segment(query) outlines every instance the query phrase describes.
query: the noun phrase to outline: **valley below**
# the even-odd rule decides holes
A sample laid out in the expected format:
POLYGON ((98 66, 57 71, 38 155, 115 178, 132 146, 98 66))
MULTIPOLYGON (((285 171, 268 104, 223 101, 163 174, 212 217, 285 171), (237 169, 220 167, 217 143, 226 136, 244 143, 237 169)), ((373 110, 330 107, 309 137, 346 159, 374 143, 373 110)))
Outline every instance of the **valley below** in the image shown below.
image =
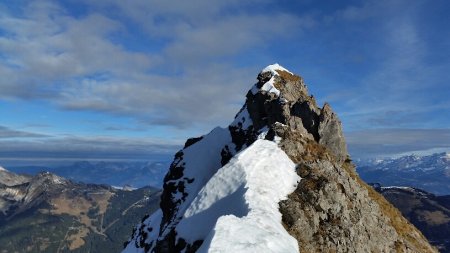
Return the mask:
POLYGON ((40 173, 32 177, 23 176, 12 173, 3 169, 0 174, 0 252, 4 253, 15 252, 118 252, 123 248, 123 244, 128 238, 135 224, 139 222, 142 217, 158 207, 160 192, 157 188, 144 187, 133 190, 119 189, 104 185, 76 183, 50 173, 40 173))

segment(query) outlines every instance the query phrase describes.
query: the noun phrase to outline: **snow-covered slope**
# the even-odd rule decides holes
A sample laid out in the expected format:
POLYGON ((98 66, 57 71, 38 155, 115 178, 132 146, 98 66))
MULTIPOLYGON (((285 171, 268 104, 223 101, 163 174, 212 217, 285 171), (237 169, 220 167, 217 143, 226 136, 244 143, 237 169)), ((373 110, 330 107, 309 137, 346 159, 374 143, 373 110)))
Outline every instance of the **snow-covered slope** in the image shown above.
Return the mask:
MULTIPOLYGON (((169 171, 164 180, 164 191, 161 202, 161 209, 138 225, 124 252, 146 252, 165 247, 162 243, 168 237, 176 237, 176 247, 203 252, 210 250, 225 252, 238 252, 253 245, 254 249, 273 249, 273 252, 298 252, 297 242, 284 229, 281 223, 281 215, 278 210, 278 202, 294 190, 299 179, 295 172, 295 165, 277 145, 274 141, 263 140, 269 128, 262 128, 255 130, 247 109, 245 105, 228 128, 217 127, 205 136, 189 139, 186 143, 185 148, 177 153, 169 171), (232 234, 235 239, 234 248, 227 243, 232 234), (141 234, 145 234, 146 240, 142 240, 141 234)), ((280 65, 274 64, 263 70, 273 72, 277 69, 284 70, 280 65)), ((258 90, 266 90, 265 86, 259 87, 255 84, 251 92, 258 90)))
POLYGON ((280 252, 295 252, 299 249, 296 240, 289 235, 281 224, 281 215, 278 209, 278 202, 283 199, 296 188, 299 178, 295 172, 295 165, 279 147, 273 142, 265 140, 257 140, 249 147, 235 156, 232 160, 215 174, 202 189, 186 211, 177 229, 179 235, 189 243, 204 239, 205 240, 198 252, 241 252, 245 250, 253 252, 261 251, 280 252))
POLYGON ((16 174, 11 172, 4 168, 0 166, 0 185, 2 184, 7 186, 11 186, 24 183, 28 181, 30 178, 26 176, 16 174))

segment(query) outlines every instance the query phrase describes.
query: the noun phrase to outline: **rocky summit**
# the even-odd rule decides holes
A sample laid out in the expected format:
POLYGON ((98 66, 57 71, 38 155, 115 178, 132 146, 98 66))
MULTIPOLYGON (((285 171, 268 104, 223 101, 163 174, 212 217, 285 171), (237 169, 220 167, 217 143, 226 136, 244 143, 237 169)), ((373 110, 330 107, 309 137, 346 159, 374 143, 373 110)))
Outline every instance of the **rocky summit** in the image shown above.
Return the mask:
POLYGON ((340 121, 329 105, 318 106, 313 96, 309 95, 303 78, 274 63, 263 69, 257 76, 257 81, 247 93, 245 103, 228 128, 216 128, 204 136, 187 140, 184 148, 177 153, 164 180, 164 188, 160 204, 160 209, 137 225, 123 252, 376 252, 436 252, 421 233, 378 193, 360 179, 348 155, 340 121))

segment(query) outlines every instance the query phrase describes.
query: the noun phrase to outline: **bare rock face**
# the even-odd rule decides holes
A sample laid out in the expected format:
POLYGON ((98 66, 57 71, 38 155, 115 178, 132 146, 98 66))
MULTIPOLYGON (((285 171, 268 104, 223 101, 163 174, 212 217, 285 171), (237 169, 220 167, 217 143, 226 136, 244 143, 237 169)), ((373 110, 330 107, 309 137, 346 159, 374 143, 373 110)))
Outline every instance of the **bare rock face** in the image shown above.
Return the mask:
POLYGON ((279 95, 262 90, 254 94, 252 90, 248 92, 246 104, 247 108, 256 130, 260 129, 266 125, 273 129, 275 123, 280 123, 287 126, 294 131, 300 132, 304 134, 304 138, 314 140, 328 148, 335 157, 338 162, 343 163, 347 157, 347 149, 344 137, 342 131, 341 123, 337 116, 332 110, 329 104, 325 104, 322 108, 318 107, 313 96, 308 95, 307 88, 302 78, 283 70, 276 70, 276 73, 268 72, 263 72, 258 75, 258 80, 257 87, 262 87, 266 82, 272 78, 275 88, 281 91, 279 95))
MULTIPOLYGON (((253 95, 250 91, 246 98, 251 118, 261 126, 269 125, 275 136, 281 137, 280 146, 297 165, 297 174, 302 178, 295 192, 290 195, 287 200, 280 202, 280 210, 283 216, 283 222, 288 232, 299 241, 300 252, 436 252, 420 232, 404 218, 398 210, 391 205, 381 196, 359 179, 348 157, 345 141, 342 132, 341 122, 327 103, 320 109, 312 96, 308 96, 306 87, 302 78, 280 70, 274 78, 274 85, 280 92, 279 96, 262 92, 253 95)), ((270 78, 265 75, 264 81, 270 78)))
POLYGON ((257 77, 258 81, 246 95, 246 102, 227 129, 216 129, 201 138, 191 139, 186 143, 185 148, 177 153, 168 173, 164 180, 164 189, 161 199, 161 210, 143 221, 134 232, 129 243, 133 249, 140 248, 147 252, 194 252, 201 247, 203 241, 188 242, 177 234, 177 225, 183 217, 184 211, 206 181, 238 152, 251 145, 261 133, 266 133, 265 139, 277 141, 282 149, 297 166, 297 174, 302 178, 295 191, 279 204, 283 224, 288 232, 298 240, 300 252, 436 252, 419 231, 401 216, 400 212, 391 205, 379 194, 359 179, 349 158, 340 120, 328 104, 319 107, 314 98, 308 94, 307 88, 302 78, 276 64, 267 67, 257 77), (193 165, 192 156, 205 158, 208 162, 197 162, 193 165), (203 148, 209 143, 214 143, 214 146, 203 148), (185 169, 195 165, 193 170, 185 169))

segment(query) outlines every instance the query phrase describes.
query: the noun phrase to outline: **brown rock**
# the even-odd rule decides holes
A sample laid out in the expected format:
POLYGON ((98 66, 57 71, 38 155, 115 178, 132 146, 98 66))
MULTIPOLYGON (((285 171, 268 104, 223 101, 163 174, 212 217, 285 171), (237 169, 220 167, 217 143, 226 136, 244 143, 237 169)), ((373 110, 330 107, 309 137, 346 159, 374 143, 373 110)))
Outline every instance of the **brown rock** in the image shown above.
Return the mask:
MULTIPOLYGON (((247 108, 257 130, 267 125, 277 136, 281 137, 280 146, 297 165, 297 173, 302 178, 296 190, 284 201, 280 205, 284 225, 289 233, 299 241, 300 252, 436 252, 421 233, 402 216, 400 212, 359 178, 349 160, 340 120, 327 103, 321 108, 318 107, 314 98, 308 95, 307 90, 302 78, 283 71, 274 78, 274 85, 280 92, 280 96, 262 91, 255 94, 249 92, 247 96, 247 108)), ((268 81, 273 75, 270 71, 257 76, 260 83, 268 81)))

